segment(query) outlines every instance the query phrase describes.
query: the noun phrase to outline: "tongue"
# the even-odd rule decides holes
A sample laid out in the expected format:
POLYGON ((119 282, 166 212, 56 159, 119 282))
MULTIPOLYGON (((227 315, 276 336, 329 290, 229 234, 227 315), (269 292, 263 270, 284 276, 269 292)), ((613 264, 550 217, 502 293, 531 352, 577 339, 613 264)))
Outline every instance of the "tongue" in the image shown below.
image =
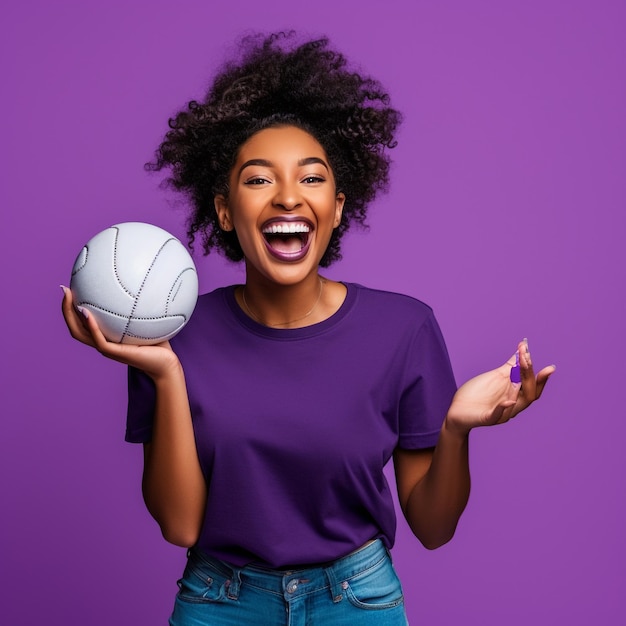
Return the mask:
POLYGON ((302 246, 302 242, 300 236, 286 236, 268 236, 268 242, 272 248, 280 252, 286 253, 297 252, 301 250, 302 246))

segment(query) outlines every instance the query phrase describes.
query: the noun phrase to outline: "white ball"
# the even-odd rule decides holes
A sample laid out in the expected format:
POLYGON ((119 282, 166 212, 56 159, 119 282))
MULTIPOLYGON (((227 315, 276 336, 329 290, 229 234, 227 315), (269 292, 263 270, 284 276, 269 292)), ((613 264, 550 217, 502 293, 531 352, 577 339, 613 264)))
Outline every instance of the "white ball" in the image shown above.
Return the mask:
POLYGON ((76 305, 88 309, 95 317, 102 332, 110 341, 143 345, 157 343, 173 337, 188 321, 196 305, 198 294, 198 278, 194 263, 188 251, 179 240, 165 230, 147 223, 129 222, 115 225, 99 233, 87 242, 74 263, 70 285, 76 305))

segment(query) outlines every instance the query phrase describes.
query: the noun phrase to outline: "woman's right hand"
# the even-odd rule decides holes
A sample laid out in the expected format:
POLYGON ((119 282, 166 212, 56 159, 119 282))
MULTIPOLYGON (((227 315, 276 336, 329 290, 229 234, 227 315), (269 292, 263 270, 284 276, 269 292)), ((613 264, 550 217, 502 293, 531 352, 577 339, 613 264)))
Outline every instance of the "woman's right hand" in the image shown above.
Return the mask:
POLYGON ((142 488, 147 508, 158 523, 165 538, 176 545, 190 547, 197 541, 204 517, 206 498, 206 483, 198 460, 191 415, 182 366, 168 341, 153 345, 143 346, 110 342, 103 335, 95 319, 87 310, 76 307, 70 288, 63 287, 64 294, 62 312, 70 333, 74 339, 94 348, 107 357, 142 370, 155 381, 156 391, 153 434, 150 443, 145 445, 144 468, 142 488))
POLYGON ((123 344, 109 341, 105 338, 94 317, 86 308, 75 307, 72 293, 69 288, 62 286, 64 294, 62 305, 62 312, 67 326, 72 337, 80 342, 92 347, 106 357, 141 370, 155 380, 164 376, 179 366, 179 362, 168 341, 153 345, 145 346, 130 344, 123 344))

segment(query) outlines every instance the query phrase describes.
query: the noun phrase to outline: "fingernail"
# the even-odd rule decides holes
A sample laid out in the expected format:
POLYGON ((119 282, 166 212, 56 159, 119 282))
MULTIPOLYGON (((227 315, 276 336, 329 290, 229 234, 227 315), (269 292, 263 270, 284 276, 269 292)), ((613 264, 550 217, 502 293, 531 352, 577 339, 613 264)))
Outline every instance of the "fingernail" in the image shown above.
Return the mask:
POLYGON ((528 342, 528 338, 524 338, 523 343, 524 341, 525 347, 525 358, 527 366, 530 367, 532 366, 532 360, 530 354, 528 342))
POLYGON ((85 319, 89 319, 89 312, 86 308, 79 306, 76 307, 76 308, 79 313, 84 316, 85 319))
POLYGON ((65 292, 66 294, 68 288, 66 286, 62 285, 60 285, 60 287, 65 295, 65 292))

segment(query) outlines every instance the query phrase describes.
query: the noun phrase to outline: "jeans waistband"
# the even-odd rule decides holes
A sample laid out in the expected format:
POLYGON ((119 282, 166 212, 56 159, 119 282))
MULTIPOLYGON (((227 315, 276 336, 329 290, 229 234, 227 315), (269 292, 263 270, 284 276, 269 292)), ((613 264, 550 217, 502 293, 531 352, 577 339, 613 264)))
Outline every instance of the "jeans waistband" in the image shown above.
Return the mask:
POLYGON ((207 555, 196 549, 189 550, 189 564, 202 570, 208 568, 218 572, 227 579, 228 594, 229 598, 237 598, 241 584, 248 584, 292 599, 300 595, 328 588, 335 603, 343 599, 343 592, 346 588, 348 580, 375 567, 380 563, 390 558, 389 552, 381 540, 377 539, 352 553, 333 562, 315 567, 299 568, 288 570, 274 570, 250 565, 242 567, 236 567, 207 555))

